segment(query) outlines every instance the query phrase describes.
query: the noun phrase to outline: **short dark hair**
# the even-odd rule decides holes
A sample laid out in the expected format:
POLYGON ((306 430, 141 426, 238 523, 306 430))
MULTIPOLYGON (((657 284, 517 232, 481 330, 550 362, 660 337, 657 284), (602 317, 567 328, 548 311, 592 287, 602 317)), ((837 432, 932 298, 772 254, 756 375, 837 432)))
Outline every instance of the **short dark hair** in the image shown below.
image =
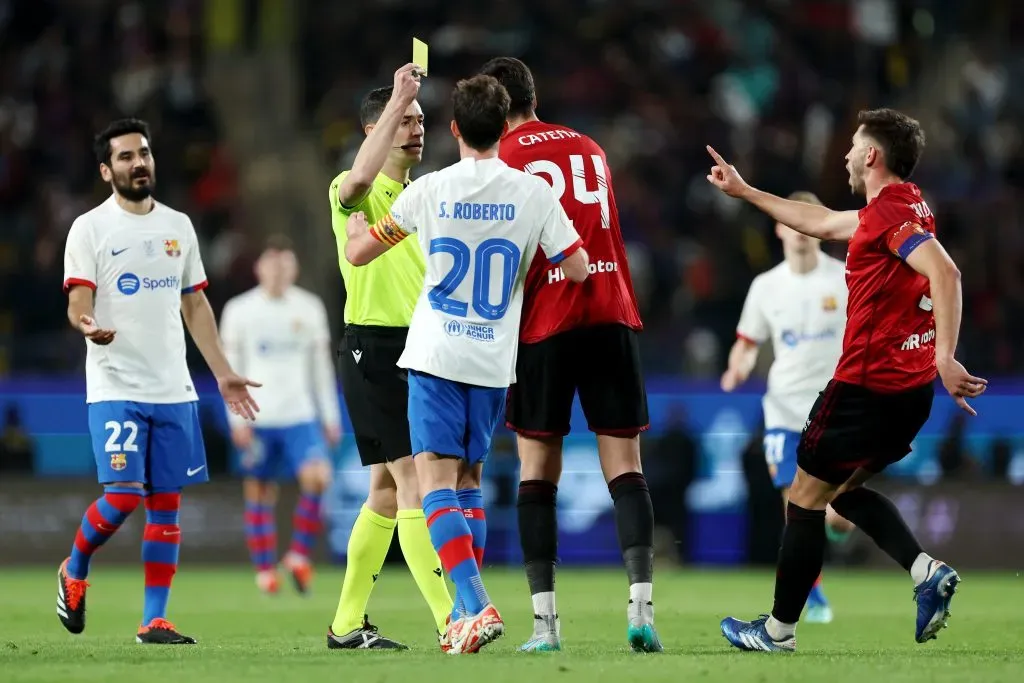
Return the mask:
POLYGON ((531 72, 525 63, 518 59, 510 57, 497 57, 487 62, 481 69, 480 74, 494 77, 508 92, 510 99, 510 114, 514 116, 523 116, 532 114, 536 106, 536 92, 534 80, 531 72))
POLYGON ((887 169, 902 180, 909 179, 916 167, 925 146, 925 134, 918 121, 898 111, 886 108, 871 110, 863 110, 858 113, 858 124, 864 126, 864 134, 877 142, 883 152, 887 169))
POLYGON ((110 141, 114 138, 129 134, 140 134, 153 144, 148 123, 143 120, 135 118, 123 118, 112 122, 94 137, 93 150, 98 163, 110 165, 111 155, 110 141))
POLYGON ((485 75, 478 75, 468 79, 461 80, 456 84, 452 97, 454 118, 460 134, 467 145, 476 150, 487 150, 494 146, 500 139, 504 131, 509 110, 510 99, 506 90, 495 78, 485 75))
POLYGON ((393 89, 392 85, 372 90, 364 96, 360 106, 360 119, 361 127, 376 123, 379 119, 392 95, 393 89))
POLYGON ((264 252, 269 251, 294 251, 294 244, 290 237, 282 233, 273 233, 267 237, 264 243, 264 252))

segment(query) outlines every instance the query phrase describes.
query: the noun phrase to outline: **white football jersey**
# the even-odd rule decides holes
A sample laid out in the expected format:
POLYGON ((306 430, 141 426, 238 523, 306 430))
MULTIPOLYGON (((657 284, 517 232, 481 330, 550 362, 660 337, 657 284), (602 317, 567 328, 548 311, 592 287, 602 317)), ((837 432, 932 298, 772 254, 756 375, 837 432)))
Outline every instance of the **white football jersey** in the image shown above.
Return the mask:
MULTIPOLYGON (((482 160, 467 158, 453 165, 415 180, 398 198, 389 213, 400 231, 416 233, 427 259, 424 287, 413 313, 405 349, 398 366, 454 381, 485 387, 504 388, 515 382, 515 368, 525 275, 538 247, 556 264, 583 244, 571 222, 543 179, 508 167, 497 158, 482 160)), ((385 218, 384 231, 392 229, 385 218)))
POLYGON ((113 194, 107 201, 76 219, 68 233, 64 261, 64 289, 80 284, 95 290, 94 317, 99 327, 116 331, 113 343, 102 347, 87 341, 86 379, 88 403, 118 400, 165 404, 193 401, 198 399, 186 364, 186 349, 181 309, 181 294, 204 289, 207 283, 194 228, 188 216, 157 202, 147 215, 135 215, 120 208, 113 194))
MULTIPOLYGON (((255 378, 264 386, 250 390, 260 407, 255 423, 256 427, 285 427, 317 421, 330 426, 341 424, 336 381, 330 354, 330 337, 327 314, 322 300, 312 293, 298 287, 290 287, 281 297, 273 298, 262 288, 256 287, 227 301, 221 316, 220 329, 226 353, 233 369, 243 375, 255 378)), ((242 424, 246 420, 229 412, 229 420, 234 424, 242 424)))
POLYGON ((844 262, 821 253, 817 266, 805 274, 796 274, 786 261, 757 276, 751 284, 737 330, 737 336, 759 344, 771 339, 775 358, 768 374, 767 392, 763 400, 765 428, 802 431, 816 397, 832 377, 841 353, 846 320, 847 294, 844 262))

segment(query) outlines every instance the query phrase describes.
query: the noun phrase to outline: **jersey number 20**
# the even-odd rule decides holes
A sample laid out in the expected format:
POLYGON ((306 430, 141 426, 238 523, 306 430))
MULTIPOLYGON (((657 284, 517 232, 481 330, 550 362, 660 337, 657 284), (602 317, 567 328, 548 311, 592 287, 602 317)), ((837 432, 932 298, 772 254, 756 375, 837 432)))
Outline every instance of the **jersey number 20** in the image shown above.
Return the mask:
POLYGON ((472 284, 472 305, 475 312, 484 320, 498 320, 504 316, 511 302, 511 295, 521 260, 521 253, 516 243, 500 238, 491 238, 479 243, 473 255, 466 243, 454 237, 440 237, 430 240, 429 255, 441 253, 452 255, 453 261, 451 269, 440 282, 429 291, 428 299, 432 308, 457 317, 466 317, 468 313, 468 304, 451 296, 469 273, 471 262, 475 262, 472 284), (492 302, 491 284, 492 262, 496 258, 500 260, 501 276, 499 284, 499 299, 497 303, 492 302))
MULTIPOLYGON (((606 229, 610 228, 610 217, 607 176, 601 155, 590 155, 596 186, 594 190, 588 189, 587 173, 583 155, 569 155, 569 162, 572 180, 574 198, 581 204, 596 204, 600 205, 602 228, 606 229)), ((553 192, 557 200, 561 201, 567 186, 567 180, 558 164, 548 160, 537 160, 525 165, 524 171, 533 175, 543 174, 549 177, 553 192)))

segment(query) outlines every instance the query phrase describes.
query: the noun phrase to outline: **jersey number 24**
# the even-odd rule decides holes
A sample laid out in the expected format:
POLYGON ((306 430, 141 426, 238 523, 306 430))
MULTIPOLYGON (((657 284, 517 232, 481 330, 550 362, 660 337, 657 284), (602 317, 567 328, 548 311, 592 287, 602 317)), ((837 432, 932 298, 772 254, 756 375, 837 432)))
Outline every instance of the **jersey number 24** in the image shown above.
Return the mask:
POLYGON ((469 304, 452 296, 469 273, 471 265, 474 269, 472 284, 472 308, 484 320, 498 320, 504 316, 511 302, 511 293, 516 280, 521 258, 521 252, 516 244, 506 239, 492 238, 482 241, 472 254, 469 246, 460 239, 452 237, 436 237, 429 242, 429 255, 450 254, 453 258, 451 269, 428 293, 428 299, 432 308, 457 317, 467 317, 469 304), (493 260, 498 259, 501 275, 498 285, 498 303, 493 302, 491 288, 493 260))
MULTIPOLYGON (((569 163, 572 180, 574 198, 582 205, 596 204, 600 205, 602 228, 610 229, 610 215, 607 178, 604 163, 600 155, 590 155, 596 186, 594 190, 588 189, 587 172, 584 155, 569 155, 569 163)), ((542 174, 549 177, 553 192, 557 200, 561 201, 567 186, 567 180, 558 164, 549 160, 536 160, 526 165, 523 171, 536 175, 542 174)))

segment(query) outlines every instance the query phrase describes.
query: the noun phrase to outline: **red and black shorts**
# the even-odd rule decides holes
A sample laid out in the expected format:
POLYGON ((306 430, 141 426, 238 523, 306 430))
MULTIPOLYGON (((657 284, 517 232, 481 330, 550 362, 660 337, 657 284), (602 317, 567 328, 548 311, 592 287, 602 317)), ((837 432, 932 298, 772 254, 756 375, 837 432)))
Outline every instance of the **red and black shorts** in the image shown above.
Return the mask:
POLYGON ((814 477, 835 485, 842 485, 859 467, 877 473, 906 456, 911 450, 911 444, 929 417, 934 395, 933 383, 896 393, 880 393, 857 385, 831 380, 814 403, 797 448, 798 466, 814 477))
POLYGON ((647 396, 641 366, 637 332, 624 325, 610 324, 568 330, 535 343, 519 345, 516 369, 517 383, 510 387, 506 407, 506 425, 523 436, 540 438, 563 436, 569 433, 574 394, 578 392, 582 409, 590 430, 596 434, 632 438, 649 427, 647 396))

